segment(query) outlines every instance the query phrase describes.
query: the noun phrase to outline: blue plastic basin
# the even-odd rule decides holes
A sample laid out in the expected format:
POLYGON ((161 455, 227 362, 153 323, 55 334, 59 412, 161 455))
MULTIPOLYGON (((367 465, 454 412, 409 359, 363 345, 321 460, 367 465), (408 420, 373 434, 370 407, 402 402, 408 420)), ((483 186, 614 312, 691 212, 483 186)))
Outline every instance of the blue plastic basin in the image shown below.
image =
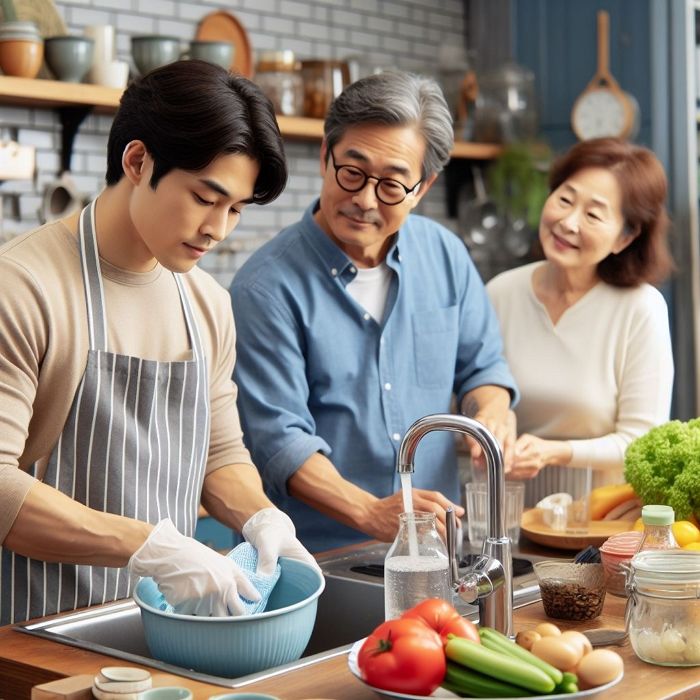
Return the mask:
POLYGON ((316 618, 317 600, 326 585, 321 572, 302 562, 280 557, 281 573, 280 578, 270 596, 265 612, 245 616, 227 617, 202 617, 163 612, 158 607, 162 600, 161 594, 152 578, 142 578, 136 585, 133 596, 136 603, 140 607, 146 642, 155 659, 204 673, 232 678, 260 671, 299 659, 310 638, 316 618))

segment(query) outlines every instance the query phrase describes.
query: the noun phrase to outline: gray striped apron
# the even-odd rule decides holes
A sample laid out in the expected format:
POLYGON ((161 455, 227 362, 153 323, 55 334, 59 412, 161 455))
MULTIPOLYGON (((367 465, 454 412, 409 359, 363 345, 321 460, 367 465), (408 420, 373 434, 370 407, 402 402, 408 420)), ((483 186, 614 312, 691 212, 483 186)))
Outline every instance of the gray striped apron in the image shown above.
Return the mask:
MULTIPOLYGON (((194 532, 208 451, 209 431, 209 406, 207 368, 196 320, 180 276, 174 273, 192 350, 191 361, 162 362, 109 353, 103 289, 96 239, 93 202, 84 209, 80 217, 79 244, 87 307, 89 342, 87 365, 59 440, 51 455, 43 482, 93 509, 153 523, 169 517, 180 531, 190 537, 194 532)), ((0 622, 6 624, 128 597, 132 582, 126 569, 36 561, 3 549, 0 566, 0 622)))

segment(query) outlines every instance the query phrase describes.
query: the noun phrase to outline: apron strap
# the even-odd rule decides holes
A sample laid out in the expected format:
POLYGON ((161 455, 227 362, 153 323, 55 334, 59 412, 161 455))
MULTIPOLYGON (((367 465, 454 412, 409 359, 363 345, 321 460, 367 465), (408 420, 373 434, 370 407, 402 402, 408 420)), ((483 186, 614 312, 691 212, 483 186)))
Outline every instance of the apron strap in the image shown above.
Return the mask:
POLYGON ((95 201, 91 201, 82 211, 79 224, 79 251, 83 276, 86 299, 89 341, 90 350, 107 350, 107 329, 104 300, 104 295, 95 230, 95 201))
MULTIPOLYGON (((107 319, 105 310, 104 293, 96 235, 95 216, 95 201, 93 200, 81 212, 79 227, 79 247, 86 299, 90 350, 108 351, 107 319)), ((185 318, 187 330, 195 359, 201 361, 204 357, 203 348, 196 320, 186 291, 179 273, 172 273, 177 285, 185 318)))
POLYGON ((183 283, 181 273, 172 273, 178 288, 188 333, 192 347, 194 359, 204 362, 204 355, 202 343, 197 322, 196 321, 189 297, 183 283))

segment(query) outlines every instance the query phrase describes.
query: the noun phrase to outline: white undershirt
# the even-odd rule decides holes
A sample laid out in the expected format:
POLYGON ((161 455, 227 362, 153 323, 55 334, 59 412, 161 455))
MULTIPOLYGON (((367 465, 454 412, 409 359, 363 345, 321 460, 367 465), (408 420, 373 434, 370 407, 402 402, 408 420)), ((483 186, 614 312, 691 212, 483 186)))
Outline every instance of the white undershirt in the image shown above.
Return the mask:
POLYGON ((360 305, 380 324, 383 320, 392 272, 384 260, 375 268, 357 268, 357 276, 347 285, 346 289, 356 302, 360 305))

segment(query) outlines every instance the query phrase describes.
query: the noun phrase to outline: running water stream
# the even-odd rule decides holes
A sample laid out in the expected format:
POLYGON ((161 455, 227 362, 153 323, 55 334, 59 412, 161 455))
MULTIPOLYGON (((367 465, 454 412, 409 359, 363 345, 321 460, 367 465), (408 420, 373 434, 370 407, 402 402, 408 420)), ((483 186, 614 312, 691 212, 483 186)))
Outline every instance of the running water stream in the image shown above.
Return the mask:
MULTIPOLYGON (((400 474, 403 500, 404 512, 409 513, 413 513, 412 491, 411 472, 400 474)), ((410 556, 418 556, 418 550, 417 535, 414 521, 409 521, 408 526, 408 543, 410 556)))

